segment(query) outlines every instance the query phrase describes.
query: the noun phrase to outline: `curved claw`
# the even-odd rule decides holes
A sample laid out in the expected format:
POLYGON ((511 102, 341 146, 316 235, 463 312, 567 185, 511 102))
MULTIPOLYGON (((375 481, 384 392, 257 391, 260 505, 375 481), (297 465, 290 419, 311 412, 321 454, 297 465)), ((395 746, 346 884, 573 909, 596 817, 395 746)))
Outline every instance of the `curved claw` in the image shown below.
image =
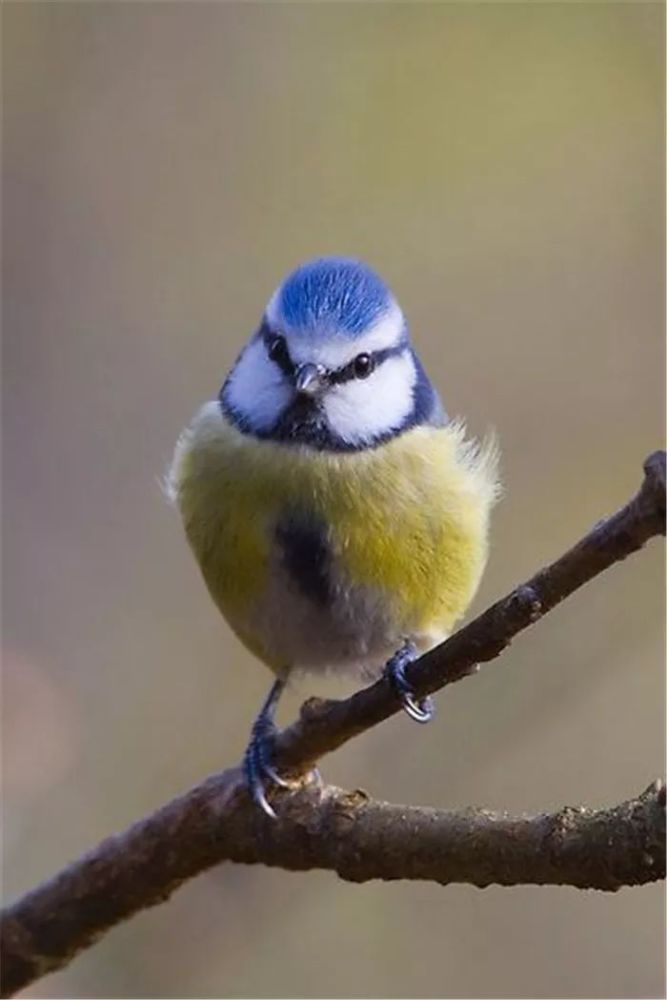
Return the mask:
POLYGON ((287 779, 283 777, 277 772, 273 766, 265 762, 263 769, 265 775, 275 784, 281 788, 294 790, 303 787, 306 776, 310 776, 311 780, 316 781, 320 786, 322 783, 322 779, 318 768, 313 768, 306 774, 291 779, 287 779))
POLYGON ((435 709, 433 699, 429 696, 419 701, 415 698, 413 690, 405 675, 405 670, 409 663, 417 658, 417 650, 412 642, 406 641, 403 645, 386 664, 385 673, 392 684, 401 702, 404 711, 415 721, 419 723, 428 723, 433 718, 435 709))
POLYGON ((277 819, 277 815, 275 811, 268 801, 264 789, 264 785, 259 778, 251 788, 251 794, 256 805, 260 807, 269 818, 274 820, 277 819))
MULTIPOLYGON (((278 816, 266 797, 266 779, 279 788, 294 789, 300 787, 303 783, 303 778, 291 780, 283 778, 269 761, 273 736, 273 730, 261 733, 253 732, 251 739, 245 754, 243 766, 248 789, 254 802, 273 820, 278 816)), ((321 777, 318 769, 314 768, 311 772, 312 778, 321 784, 321 777)))
POLYGON ((276 819, 276 812, 268 801, 266 794, 266 780, 280 787, 289 787, 288 782, 281 778, 270 763, 272 741, 274 733, 274 728, 271 724, 267 726, 254 726, 244 758, 244 772, 248 789, 255 803, 272 819, 276 819))
POLYGON ((248 789, 253 800, 263 811, 266 815, 273 819, 277 818, 275 811, 267 800, 265 789, 265 784, 263 779, 264 767, 261 760, 261 751, 257 741, 253 736, 246 751, 243 766, 248 789))
POLYGON ((429 696, 418 702, 409 694, 404 694, 401 699, 404 711, 415 721, 422 724, 430 722, 434 716, 435 712, 433 699, 429 696))
POLYGON ((287 780, 280 775, 272 765, 265 761, 264 760, 263 770, 264 774, 278 787, 287 789, 296 787, 300 782, 287 780))

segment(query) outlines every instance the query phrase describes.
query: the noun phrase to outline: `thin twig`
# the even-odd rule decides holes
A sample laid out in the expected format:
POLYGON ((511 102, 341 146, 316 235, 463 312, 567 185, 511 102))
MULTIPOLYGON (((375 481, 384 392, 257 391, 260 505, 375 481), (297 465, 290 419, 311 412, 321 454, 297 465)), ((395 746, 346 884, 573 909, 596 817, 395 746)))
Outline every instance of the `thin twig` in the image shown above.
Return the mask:
MULTIPOLYGON (((637 799, 605 811, 566 809, 552 815, 513 817, 477 810, 450 812, 372 802, 363 794, 306 783, 299 791, 281 795, 278 821, 272 821, 250 803, 237 768, 214 776, 120 834, 106 840, 88 854, 8 907, 2 917, 2 996, 9 996, 34 980, 61 967, 111 927, 144 908, 164 900, 187 879, 224 860, 272 865, 290 869, 330 868, 349 880, 388 879, 429 879, 441 883, 562 884, 611 890, 665 877, 664 787, 656 783, 637 799)), ((471 674, 479 663, 494 659, 517 634, 598 573, 640 548, 652 536, 665 533, 665 454, 656 452, 645 462, 645 478, 639 493, 625 507, 598 525, 573 548, 412 666, 409 678, 420 696, 471 674)), ((396 697, 383 680, 344 702, 308 701, 298 721, 278 737, 279 762, 298 771, 399 709, 396 697)))

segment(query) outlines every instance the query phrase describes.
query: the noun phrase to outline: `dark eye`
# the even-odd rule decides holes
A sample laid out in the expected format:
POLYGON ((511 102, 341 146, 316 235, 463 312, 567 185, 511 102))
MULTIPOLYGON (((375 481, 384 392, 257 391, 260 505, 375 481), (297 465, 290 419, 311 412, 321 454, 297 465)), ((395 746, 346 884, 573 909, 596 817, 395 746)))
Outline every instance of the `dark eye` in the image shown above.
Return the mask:
POLYGON ((272 338, 268 346, 268 355, 271 360, 276 361, 284 360, 287 356, 287 351, 285 337, 278 335, 272 338))
POLYGON ((374 366, 374 362, 372 356, 366 353, 362 353, 356 357, 353 363, 354 377, 362 379, 367 378, 373 370, 374 366))

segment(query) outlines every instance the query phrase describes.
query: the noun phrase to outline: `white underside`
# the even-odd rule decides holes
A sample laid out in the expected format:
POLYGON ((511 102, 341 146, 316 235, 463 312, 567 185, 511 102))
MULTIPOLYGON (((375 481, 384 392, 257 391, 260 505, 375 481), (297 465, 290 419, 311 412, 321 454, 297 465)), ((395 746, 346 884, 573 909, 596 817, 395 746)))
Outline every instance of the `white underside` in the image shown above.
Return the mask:
POLYGON ((371 678, 379 677, 386 662, 406 639, 411 639, 421 652, 428 650, 446 637, 446 633, 410 634, 403 632, 386 596, 367 587, 349 585, 340 578, 334 565, 331 570, 331 578, 338 583, 326 605, 321 607, 312 598, 303 593, 277 557, 268 572, 268 582, 249 619, 250 630, 267 649, 280 650, 284 661, 295 671, 342 672, 371 678))

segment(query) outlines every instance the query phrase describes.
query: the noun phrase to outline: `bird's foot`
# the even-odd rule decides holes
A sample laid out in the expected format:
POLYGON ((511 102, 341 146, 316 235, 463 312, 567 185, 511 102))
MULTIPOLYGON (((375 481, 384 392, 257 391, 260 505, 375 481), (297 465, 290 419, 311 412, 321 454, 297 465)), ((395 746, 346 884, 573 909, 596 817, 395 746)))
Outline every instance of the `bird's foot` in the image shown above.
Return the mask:
POLYGON ((273 720, 260 715, 253 725, 250 740, 243 759, 243 770, 247 787, 253 800, 263 811, 268 816, 273 819, 277 818, 276 813, 267 798, 267 785, 271 784, 284 789, 294 789, 302 787, 306 778, 321 785, 322 780, 318 769, 314 768, 305 776, 289 779, 280 775, 273 764, 273 747, 277 729, 273 720))
POLYGON ((407 640, 402 647, 392 656, 385 666, 385 673, 397 694, 406 713, 416 722, 425 723, 430 722, 434 715, 434 702, 430 696, 420 700, 416 699, 414 691, 405 674, 406 667, 419 656, 415 644, 407 640))
POLYGON ((277 729, 273 721, 260 715, 253 725, 249 742, 243 759, 243 768, 247 786, 253 801, 271 818, 276 819, 276 813, 267 798, 267 784, 270 783, 281 788, 292 788, 293 784, 279 775, 272 763, 273 753, 273 745, 277 729))

